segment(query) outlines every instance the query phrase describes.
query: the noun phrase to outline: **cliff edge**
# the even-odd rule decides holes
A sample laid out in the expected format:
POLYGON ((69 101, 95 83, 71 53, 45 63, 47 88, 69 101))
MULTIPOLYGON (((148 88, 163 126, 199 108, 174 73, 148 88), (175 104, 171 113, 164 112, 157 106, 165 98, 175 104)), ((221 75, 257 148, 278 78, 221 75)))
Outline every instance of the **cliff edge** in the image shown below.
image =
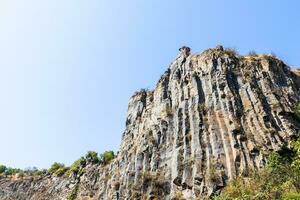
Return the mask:
POLYGON ((266 164, 266 157, 270 151, 283 151, 290 148, 290 141, 296 134, 300 126, 293 113, 293 109, 300 97, 299 93, 300 83, 298 70, 292 70, 284 62, 270 55, 239 56, 233 51, 219 46, 197 54, 190 54, 189 47, 182 47, 178 56, 161 77, 153 91, 142 90, 135 93, 129 101, 126 125, 119 151, 115 159, 109 164, 105 166, 90 163, 83 167, 83 173, 73 174, 69 178, 55 176, 50 174, 37 177, 29 177, 17 178, 8 177, 0 179, 0 199, 6 200, 15 199, 26 200, 49 199, 90 199, 117 199, 176 199, 178 195, 185 199, 202 199, 218 194, 229 181, 239 175, 247 174, 251 170, 261 170, 266 164))

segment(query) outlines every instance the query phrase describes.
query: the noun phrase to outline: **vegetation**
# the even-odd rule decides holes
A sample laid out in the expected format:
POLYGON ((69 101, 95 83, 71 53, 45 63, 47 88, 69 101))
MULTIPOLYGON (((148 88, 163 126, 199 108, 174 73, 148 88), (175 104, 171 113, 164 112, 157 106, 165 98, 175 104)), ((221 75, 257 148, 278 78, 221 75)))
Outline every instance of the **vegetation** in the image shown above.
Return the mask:
MULTIPOLYGON (((267 165, 265 169, 261 171, 257 172, 250 172, 247 178, 239 177, 229 183, 220 196, 216 197, 215 196, 215 200, 256 200, 283 199, 285 200, 300 199, 300 133, 298 133, 298 137, 293 141, 291 143, 291 150, 287 149, 283 151, 277 152, 271 152, 268 157, 267 161, 267 165)), ((295 114, 300 120, 300 104, 297 104, 295 110, 295 114)))
POLYGON ((185 200, 185 197, 184 199, 183 195, 181 191, 177 191, 172 199, 173 200, 185 200))
POLYGON ((130 199, 143 199, 144 197, 142 196, 151 184, 151 189, 152 199, 161 199, 158 197, 160 197, 164 194, 169 194, 170 192, 170 188, 167 181, 165 181, 165 177, 162 175, 160 171, 153 172, 149 171, 143 171, 138 174, 139 178, 137 183, 136 183, 132 186, 133 190, 133 192, 131 195, 130 199))
POLYGON ((249 52, 248 55, 251 56, 257 56, 258 54, 253 50, 249 52))
POLYGON ((202 113, 205 113, 206 111, 206 107, 204 103, 200 103, 202 104, 198 104, 198 111, 202 113))
POLYGON ((43 174, 46 174, 47 171, 45 170, 38 170, 36 167, 28 168, 24 170, 16 168, 8 167, 4 165, 0 165, 0 176, 9 176, 18 174, 18 175, 22 176, 26 174, 26 175, 35 176, 39 176, 43 174))
POLYGON ((66 167, 62 167, 58 169, 57 169, 54 174, 57 176, 61 176, 65 174, 65 172, 69 169, 66 167))
POLYGON ((53 174, 56 176, 63 176, 68 177, 72 174, 75 173, 75 174, 80 176, 85 172, 84 168, 87 163, 98 164, 105 165, 110 163, 115 157, 115 155, 113 151, 106 151, 98 156, 98 153, 93 151, 88 151, 84 158, 82 157, 74 162, 70 167, 66 167, 63 163, 54 162, 48 170, 45 169, 41 170, 35 167, 28 168, 24 170, 16 168, 9 167, 0 164, 0 177, 7 176, 15 175, 17 174, 21 176, 21 177, 25 175, 28 176, 40 176, 48 173, 49 174, 53 174))
POLYGON ((22 174, 23 173, 27 175, 34 176, 39 176, 47 173, 47 170, 45 169, 40 170, 36 167, 31 167, 33 168, 28 168, 24 170, 22 170, 22 174))
POLYGON ((81 167, 81 166, 85 166, 86 165, 86 161, 84 157, 81 157, 81 158, 75 161, 70 167, 65 174, 66 178, 67 177, 71 176, 69 175, 73 173, 77 174, 79 171, 81 167))
POLYGON ((300 103, 298 103, 295 107, 295 108, 294 112, 298 119, 300 119, 300 103))
POLYGON ((115 158, 114 152, 112 151, 106 151, 98 157, 98 153, 93 151, 88 151, 85 156, 86 157, 82 157, 74 162, 70 167, 65 167, 65 165, 61 163, 56 163, 58 162, 53 163, 51 167, 48 169, 48 173, 53 174, 57 175, 55 176, 60 176, 65 175, 65 177, 68 177, 73 173, 82 175, 84 172, 83 167, 88 163, 97 164, 101 164, 105 165, 115 158))
POLYGON ((0 165, 0 174, 4 173, 6 170, 6 166, 4 165, 0 165))
POLYGON ((228 54, 230 56, 235 57, 239 56, 239 55, 236 49, 234 48, 225 48, 224 52, 228 54))
POLYGON ((98 162, 100 161, 98 157, 98 153, 93 151, 88 151, 85 157, 86 161, 94 164, 100 163, 98 162))
POLYGON ((104 153, 100 155, 100 161, 105 165, 109 163, 109 162, 115 158, 114 152, 112 151, 105 151, 104 153))
POLYGON ((52 173, 59 169, 59 168, 64 167, 64 164, 59 163, 55 162, 55 164, 54 162, 48 170, 48 173, 52 173))
POLYGON ((61 176, 65 174, 65 173, 68 169, 64 164, 55 162, 56 163, 53 163, 51 167, 48 169, 48 173, 53 174, 53 173, 57 176, 61 176))
POLYGON ((72 189, 71 193, 68 195, 67 200, 75 200, 76 199, 79 187, 79 182, 77 182, 72 189))

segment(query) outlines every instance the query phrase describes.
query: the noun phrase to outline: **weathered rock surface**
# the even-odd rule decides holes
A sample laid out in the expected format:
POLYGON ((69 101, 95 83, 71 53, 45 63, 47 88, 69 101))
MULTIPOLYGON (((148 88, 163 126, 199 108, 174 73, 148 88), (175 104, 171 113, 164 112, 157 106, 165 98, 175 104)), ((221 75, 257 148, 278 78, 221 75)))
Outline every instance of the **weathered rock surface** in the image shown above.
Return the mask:
MULTIPOLYGON (((294 72, 281 61, 274 57, 265 55, 255 56, 238 56, 218 45, 216 49, 209 49, 200 54, 191 55, 188 47, 180 48, 181 52, 176 59, 162 76, 153 91, 140 91, 133 95, 129 101, 126 128, 123 134, 120 150, 113 162, 106 166, 94 165, 90 164, 85 167, 85 173, 77 180, 78 188, 77 199, 181 199, 203 199, 219 193, 229 180, 239 175, 246 175, 249 170, 258 170, 264 167, 267 153, 274 150, 279 151, 289 147, 289 142, 300 126, 293 114, 293 107, 300 97, 299 92, 300 82, 298 70, 294 72)), ((15 180, 0 178, 0 199, 33 199, 66 199, 77 183, 70 179, 51 176, 44 176, 37 179, 29 178, 15 180)))

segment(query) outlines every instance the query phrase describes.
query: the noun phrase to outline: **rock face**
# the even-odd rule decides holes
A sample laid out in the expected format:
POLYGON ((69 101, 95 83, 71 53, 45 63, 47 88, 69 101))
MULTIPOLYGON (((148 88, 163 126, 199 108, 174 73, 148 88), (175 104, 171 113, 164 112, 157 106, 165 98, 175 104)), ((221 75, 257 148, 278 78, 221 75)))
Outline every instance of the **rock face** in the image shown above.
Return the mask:
POLYGON ((218 194, 228 181, 239 175, 245 176, 251 170, 259 170, 265 166, 267 154, 271 151, 282 151, 289 148, 289 142, 295 135, 300 126, 293 113, 293 107, 300 97, 299 92, 300 80, 297 72, 291 71, 289 67, 276 58, 267 55, 249 56, 239 56, 219 45, 217 48, 207 50, 200 54, 191 55, 188 47, 181 48, 180 53, 176 59, 162 76, 153 91, 143 90, 134 94, 129 101, 126 128, 123 134, 120 150, 113 162, 105 166, 90 164, 84 167, 85 173, 72 179, 68 178, 60 178, 48 175, 33 179, 0 179, 0 199, 66 199, 69 194, 76 189, 76 195, 77 199, 188 199, 204 199, 218 194))

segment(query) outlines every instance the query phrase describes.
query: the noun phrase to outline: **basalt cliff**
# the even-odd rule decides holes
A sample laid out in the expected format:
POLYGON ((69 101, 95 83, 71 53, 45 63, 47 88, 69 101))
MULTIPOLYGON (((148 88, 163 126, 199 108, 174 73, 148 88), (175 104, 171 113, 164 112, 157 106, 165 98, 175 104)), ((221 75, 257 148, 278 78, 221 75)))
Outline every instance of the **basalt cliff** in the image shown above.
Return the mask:
POLYGON ((266 164, 266 157, 270 151, 283 151, 289 148, 290 141, 295 135, 300 126, 293 113, 294 106, 299 100, 300 79, 297 70, 293 70, 282 61, 271 55, 260 55, 240 56, 231 50, 219 46, 197 54, 191 54, 189 47, 182 47, 178 56, 161 77, 154 89, 150 91, 144 90, 135 93, 129 101, 126 125, 119 151, 114 160, 106 165, 88 163, 82 167, 82 173, 73 173, 68 177, 49 174, 36 177, 0 177, 0 200, 57 200, 61 199, 98 200, 154 199, 191 199, 206 199, 218 194, 226 185, 229 181, 237 176, 242 176, 250 170, 261 170, 266 164))

